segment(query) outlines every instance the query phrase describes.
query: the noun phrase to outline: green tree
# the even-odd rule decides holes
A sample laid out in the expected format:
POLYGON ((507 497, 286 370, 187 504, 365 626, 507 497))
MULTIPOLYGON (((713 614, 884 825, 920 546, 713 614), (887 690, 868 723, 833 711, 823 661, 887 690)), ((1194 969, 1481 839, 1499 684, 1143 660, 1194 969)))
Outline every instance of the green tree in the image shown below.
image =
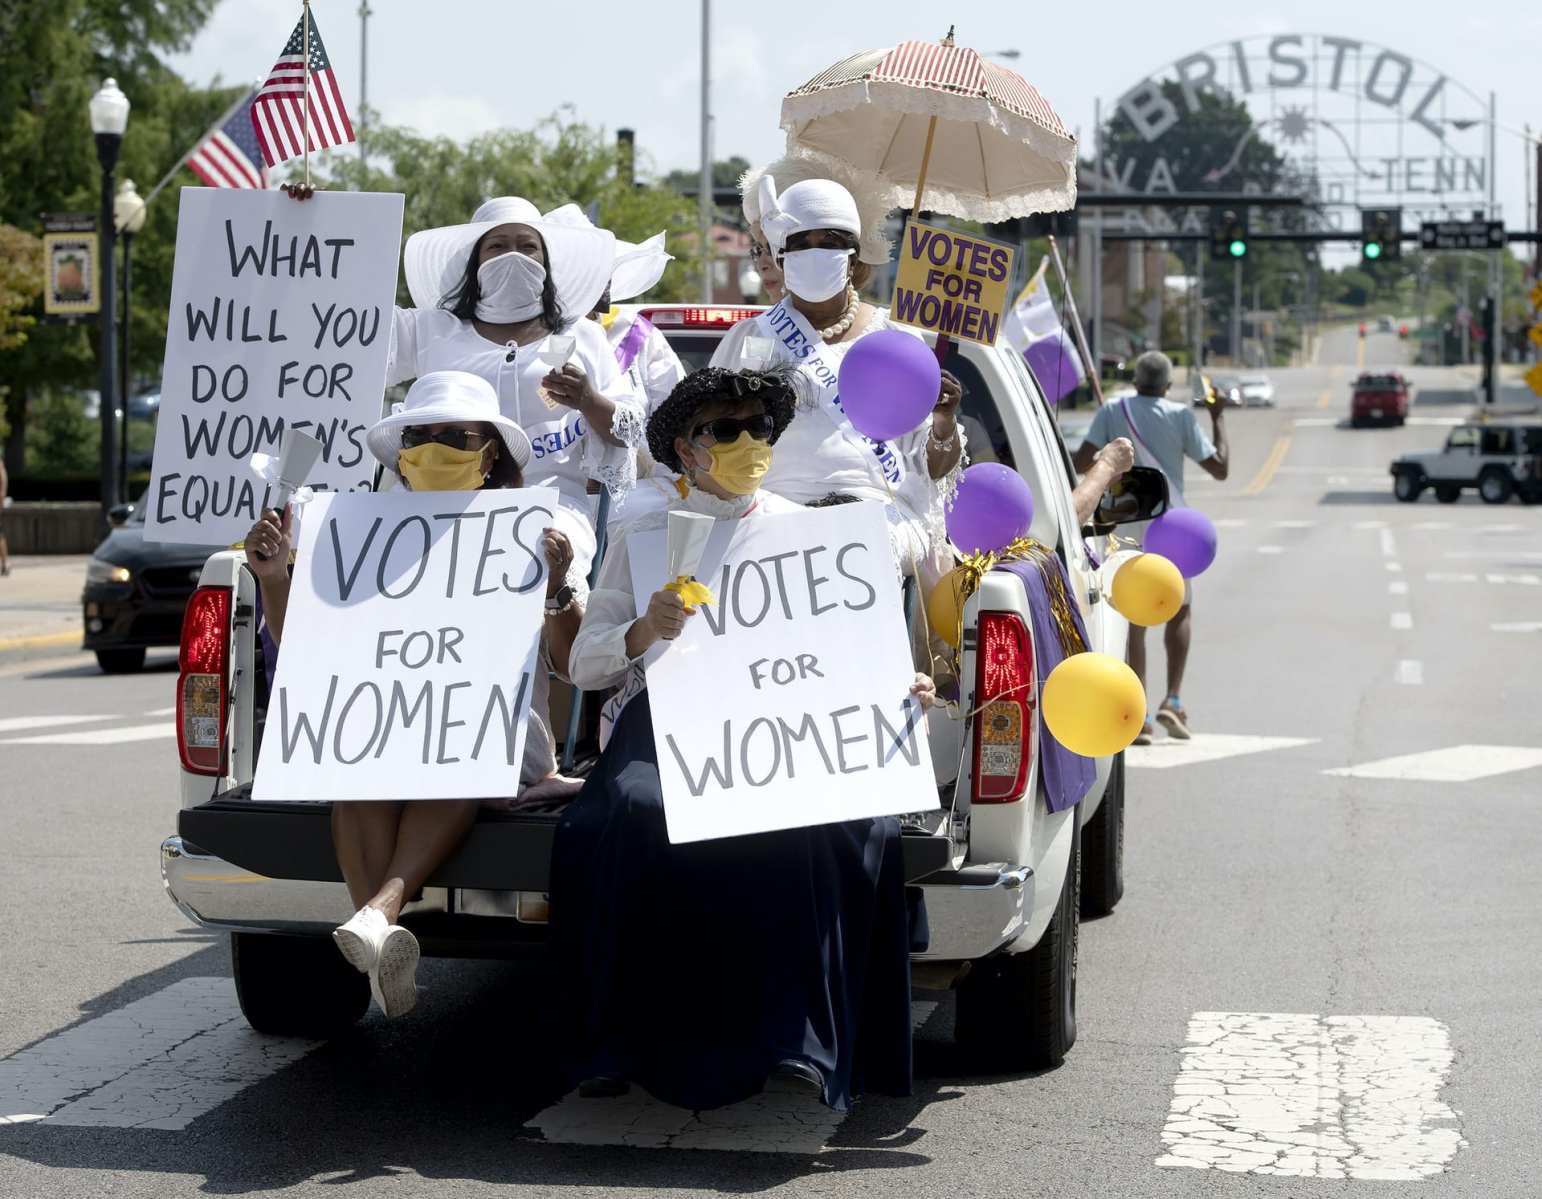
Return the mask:
MULTIPOLYGON (((737 189, 740 178, 752 167, 747 159, 737 155, 724 160, 713 161, 712 170, 713 189, 737 189)), ((694 193, 700 185, 700 170, 681 168, 669 172, 662 181, 665 186, 677 191, 694 193)))
MULTIPOLYGON (((581 122, 566 106, 530 130, 498 130, 459 143, 446 137, 425 137, 409 129, 369 124, 363 136, 368 166, 352 155, 334 155, 326 168, 329 184, 354 190, 393 191, 405 194, 404 238, 419 230, 464 222, 487 197, 521 195, 545 210, 571 201, 584 208, 601 225, 625 240, 639 241, 664 229, 675 259, 651 297, 663 300, 685 298, 698 260, 695 248, 685 235, 695 232, 695 205, 667 187, 643 183, 629 184, 619 171, 614 143, 604 129, 581 122)), ((411 304, 403 278, 398 291, 400 303, 411 304)))
MULTIPOLYGON (((100 178, 89 121, 88 101, 102 77, 115 76, 133 106, 120 158, 119 176, 135 178, 146 191, 205 130, 232 93, 190 88, 158 60, 161 53, 184 48, 212 11, 217 0, 49 0, 0 5, 0 222, 37 234, 45 212, 97 212, 100 178)), ((48 386, 88 386, 96 376, 95 325, 36 325, 23 344, 0 348, 0 375, 11 388, 4 402, 10 427, 5 443, 6 465, 19 474, 24 465, 29 403, 48 386)), ((158 367, 169 291, 176 205, 165 193, 149 211, 146 229, 135 242, 135 290, 131 342, 136 370, 158 367)), ((40 301, 27 314, 40 315, 40 301)))

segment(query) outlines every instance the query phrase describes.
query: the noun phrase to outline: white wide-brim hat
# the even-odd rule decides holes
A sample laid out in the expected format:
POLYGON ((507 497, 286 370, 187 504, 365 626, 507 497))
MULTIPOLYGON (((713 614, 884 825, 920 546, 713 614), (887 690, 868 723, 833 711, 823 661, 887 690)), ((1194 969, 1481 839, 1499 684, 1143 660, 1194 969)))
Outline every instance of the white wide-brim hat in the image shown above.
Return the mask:
POLYGON ((588 315, 594 308, 609 283, 615 259, 615 235, 592 225, 575 205, 565 205, 542 215, 531 202, 519 197, 500 197, 483 202, 469 223, 420 231, 408 238, 404 253, 404 268, 413 303, 420 308, 437 308, 462 285, 473 248, 485 233, 503 224, 529 225, 541 235, 546 247, 547 267, 565 320, 575 320, 588 315))
POLYGON ((661 232, 640 243, 616 240, 616 255, 612 273, 610 295, 612 304, 617 304, 644 294, 658 284, 668 264, 674 258, 665 249, 665 232, 661 232))
POLYGON ((496 427, 512 460, 523 470, 531 460, 532 446, 527 434, 500 410, 497 394, 485 378, 468 372, 448 370, 425 373, 413 382, 404 401, 394 407, 392 413, 372 426, 365 435, 368 448, 387 469, 397 474, 402 430, 407 427, 450 422, 484 422, 496 427))

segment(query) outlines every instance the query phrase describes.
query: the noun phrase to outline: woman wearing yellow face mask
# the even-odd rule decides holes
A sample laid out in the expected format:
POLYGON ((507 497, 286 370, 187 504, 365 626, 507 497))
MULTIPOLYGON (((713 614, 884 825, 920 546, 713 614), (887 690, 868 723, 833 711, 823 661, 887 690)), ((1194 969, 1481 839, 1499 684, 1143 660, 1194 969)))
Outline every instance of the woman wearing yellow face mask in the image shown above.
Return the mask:
MULTIPOLYGON (((651 714, 640 657, 658 641, 677 638, 693 614, 674 590, 657 591, 639 615, 631 586, 627 539, 639 529, 666 527, 667 512, 644 518, 610 547, 571 656, 571 676, 586 689, 621 686, 603 756, 559 824, 552 864, 553 943, 574 1056, 569 1068, 585 1096, 619 1095, 632 1081, 676 1106, 703 1110, 737 1102, 767 1088, 800 1092, 843 1111, 858 1088, 907 1094, 910 1086, 909 959, 911 941, 896 820, 870 819, 682 845, 667 841, 651 714), (649 976, 667 980, 662 987, 638 987, 649 976)), ((680 475, 678 509, 733 521, 797 511, 799 506, 759 489, 778 439, 793 418, 793 394, 785 375, 707 368, 684 379, 649 420, 648 439, 653 457, 680 475)), ((929 705, 931 681, 920 677, 911 692, 929 705)), ((708 657, 700 686, 713 686, 708 657)))
MULTIPOLYGON (((478 800, 413 802, 351 802, 332 806, 332 829, 336 856, 357 913, 333 934, 347 961, 369 976, 375 998, 387 1017, 400 1016, 414 1007, 418 946, 411 932, 396 923, 403 903, 420 889, 430 873, 454 851, 475 821, 478 800)), ((527 434, 499 411, 497 395, 484 379, 463 371, 426 373, 413 384, 401 409, 370 428, 366 443, 380 461, 414 491, 455 491, 521 487, 532 449, 527 434)), ((263 604, 266 657, 270 668, 281 641, 290 585, 291 511, 265 513, 245 540, 248 565, 258 579, 263 604)), ((547 528, 541 545, 550 569, 541 649, 548 666, 563 674, 583 613, 582 598, 567 581, 574 553, 565 535, 547 528)), ((576 791, 578 784, 556 774, 555 741, 548 725, 548 671, 536 670, 521 773, 509 789, 522 799, 576 791)))

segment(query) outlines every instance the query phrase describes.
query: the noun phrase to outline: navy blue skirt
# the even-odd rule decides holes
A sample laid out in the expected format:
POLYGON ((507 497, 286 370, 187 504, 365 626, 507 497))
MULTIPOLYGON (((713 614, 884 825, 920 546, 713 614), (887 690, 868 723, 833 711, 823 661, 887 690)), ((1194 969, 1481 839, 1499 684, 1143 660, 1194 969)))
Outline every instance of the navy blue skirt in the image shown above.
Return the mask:
POLYGON ((906 1096, 911 1086, 910 968, 911 922, 907 909, 898 823, 891 818, 861 820, 676 846, 667 839, 648 696, 645 692, 629 702, 596 769, 561 821, 554 848, 551 899, 553 948, 563 984, 574 1080, 604 1075, 626 1078, 665 1102, 701 1111, 754 1096, 782 1060, 799 1059, 818 1067, 825 1081, 823 1101, 840 1112, 863 1090, 906 1096))

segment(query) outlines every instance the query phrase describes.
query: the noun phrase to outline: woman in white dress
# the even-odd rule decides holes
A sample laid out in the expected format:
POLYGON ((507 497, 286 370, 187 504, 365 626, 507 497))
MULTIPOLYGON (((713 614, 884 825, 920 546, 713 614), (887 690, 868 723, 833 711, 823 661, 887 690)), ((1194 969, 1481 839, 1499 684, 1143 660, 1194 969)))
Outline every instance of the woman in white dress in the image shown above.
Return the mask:
POLYGON ((806 179, 777 194, 774 178, 766 174, 758 181, 760 225, 782 272, 786 294, 772 309, 737 324, 719 345, 711 363, 722 368, 793 367, 799 386, 797 414, 780 443, 764 485, 767 490, 804 505, 843 498, 876 500, 886 504, 895 551, 907 575, 922 567, 943 544, 943 503, 964 464, 964 438, 956 416, 962 392, 956 379, 944 373, 936 408, 915 430, 891 442, 877 442, 860 434, 846 417, 839 396, 839 367, 847 351, 863 336, 891 327, 888 311, 862 301, 859 292, 872 270, 857 257, 863 232, 857 205, 849 190, 828 179, 806 179))
POLYGON ((497 391, 501 411, 525 431, 533 447, 526 485, 554 484, 559 492, 559 526, 574 546, 573 582, 582 589, 596 550, 590 479, 599 481, 620 498, 635 482, 635 450, 643 436, 644 413, 598 324, 586 319, 608 284, 616 252, 613 234, 594 227, 571 205, 543 216, 524 198, 504 197, 484 202, 467 224, 422 231, 408 239, 404 256, 406 278, 416 307, 395 310, 387 383, 396 383, 435 370, 462 370, 484 377, 497 391))

